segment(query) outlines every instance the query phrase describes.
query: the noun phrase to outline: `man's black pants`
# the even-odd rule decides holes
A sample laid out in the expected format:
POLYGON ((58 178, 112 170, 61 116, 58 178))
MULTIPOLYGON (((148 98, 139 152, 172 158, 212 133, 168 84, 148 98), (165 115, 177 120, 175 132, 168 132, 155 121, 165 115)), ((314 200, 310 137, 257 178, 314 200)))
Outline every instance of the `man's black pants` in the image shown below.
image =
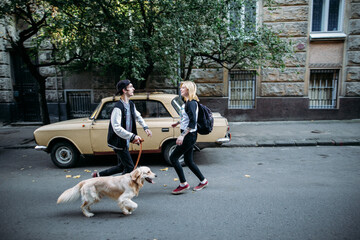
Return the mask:
POLYGON ((123 150, 114 149, 114 151, 116 154, 117 155, 118 165, 100 172, 99 173, 100 176, 108 176, 120 173, 124 174, 132 172, 134 169, 134 164, 128 149, 127 147, 123 150))

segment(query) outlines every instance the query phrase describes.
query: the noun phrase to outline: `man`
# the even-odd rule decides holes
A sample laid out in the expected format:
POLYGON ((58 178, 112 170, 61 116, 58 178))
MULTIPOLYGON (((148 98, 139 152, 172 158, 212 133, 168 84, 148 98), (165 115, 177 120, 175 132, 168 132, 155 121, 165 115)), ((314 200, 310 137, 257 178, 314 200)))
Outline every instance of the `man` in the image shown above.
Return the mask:
POLYGON ((130 99, 134 94, 135 89, 129 80, 120 80, 117 85, 117 91, 116 95, 120 93, 120 100, 116 103, 112 112, 108 132, 108 146, 114 149, 117 156, 118 165, 103 171, 93 173, 92 177, 108 176, 119 173, 125 174, 133 171, 134 165, 129 150, 129 143, 140 144, 141 137, 137 135, 136 125, 136 121, 142 126, 147 135, 151 137, 152 133, 139 113, 136 109, 135 104, 130 99))

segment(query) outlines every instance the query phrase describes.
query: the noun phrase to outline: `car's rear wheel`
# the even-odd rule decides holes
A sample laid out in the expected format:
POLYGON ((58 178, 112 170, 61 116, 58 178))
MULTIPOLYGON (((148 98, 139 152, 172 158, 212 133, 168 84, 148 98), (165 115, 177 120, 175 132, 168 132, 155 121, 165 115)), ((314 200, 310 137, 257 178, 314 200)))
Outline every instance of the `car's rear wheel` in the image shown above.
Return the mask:
MULTIPOLYGON (((172 141, 168 142, 163 151, 163 155, 165 160, 167 164, 172 165, 170 158, 170 157, 172 153, 176 147, 176 141, 172 141)), ((179 161, 181 165, 181 166, 185 166, 184 157, 182 154, 180 158, 179 157, 179 161)))
POLYGON ((73 167, 77 164, 79 157, 79 153, 77 149, 70 143, 66 142, 58 142, 52 147, 51 154, 51 158, 53 162, 57 167, 62 168, 68 168, 73 167))

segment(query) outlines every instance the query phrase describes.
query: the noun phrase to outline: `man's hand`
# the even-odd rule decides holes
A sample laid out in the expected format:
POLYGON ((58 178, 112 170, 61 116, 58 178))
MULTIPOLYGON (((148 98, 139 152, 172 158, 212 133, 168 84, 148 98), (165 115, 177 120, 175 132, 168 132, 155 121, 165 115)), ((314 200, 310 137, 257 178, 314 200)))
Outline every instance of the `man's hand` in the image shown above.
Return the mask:
POLYGON ((133 141, 131 142, 134 144, 135 144, 139 145, 141 141, 143 141, 140 136, 136 135, 133 141))
POLYGON ((147 135, 147 136, 152 137, 152 133, 150 129, 146 129, 145 131, 147 135))

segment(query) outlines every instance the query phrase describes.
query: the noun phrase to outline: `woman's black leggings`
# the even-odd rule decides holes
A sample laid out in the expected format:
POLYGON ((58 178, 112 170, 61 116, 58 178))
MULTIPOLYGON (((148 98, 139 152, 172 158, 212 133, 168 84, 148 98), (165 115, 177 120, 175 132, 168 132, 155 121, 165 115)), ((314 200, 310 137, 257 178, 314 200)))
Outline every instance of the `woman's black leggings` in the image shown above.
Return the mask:
POLYGON ((189 132, 185 137, 181 146, 177 145, 175 149, 172 153, 170 157, 171 162, 177 173, 179 177, 181 183, 187 182, 181 165, 178 160, 183 153, 184 155, 184 160, 186 164, 193 173, 198 177, 201 182, 205 179, 198 167, 194 162, 193 157, 193 149, 195 142, 196 144, 197 136, 197 132, 189 132))

